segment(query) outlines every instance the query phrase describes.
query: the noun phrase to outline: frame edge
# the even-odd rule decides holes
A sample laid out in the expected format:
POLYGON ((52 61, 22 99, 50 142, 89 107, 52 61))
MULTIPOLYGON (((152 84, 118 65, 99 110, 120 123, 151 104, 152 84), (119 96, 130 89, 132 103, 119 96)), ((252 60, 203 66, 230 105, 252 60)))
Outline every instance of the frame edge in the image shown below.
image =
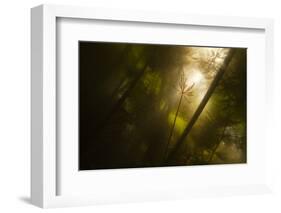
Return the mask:
POLYGON ((39 207, 43 207, 43 5, 31 9, 31 203, 39 207))
MULTIPOLYGON (((56 67, 51 63, 55 62, 55 55, 50 55, 55 49, 55 21, 56 17, 78 18, 82 11, 86 13, 81 18, 113 20, 128 21, 144 21, 151 18, 151 13, 145 13, 148 18, 142 19, 139 13, 136 15, 132 15, 132 11, 127 15, 120 11, 116 11, 112 14, 103 9, 96 14, 92 13, 95 8, 86 8, 73 6, 47 5, 38 6, 31 9, 31 203, 42 208, 57 207, 60 202, 65 207, 65 199, 61 197, 56 197, 55 190, 48 188, 56 186, 56 181, 53 175, 56 171, 51 171, 56 162, 55 153, 49 153, 56 148, 53 143, 54 135, 48 133, 53 130, 52 124, 55 119, 47 117, 54 115, 53 102, 47 102, 54 97, 56 89, 52 81, 55 77, 53 68, 56 67)), ((227 21, 229 26, 244 28, 250 27, 260 29, 265 29, 269 35, 266 39, 267 45, 266 53, 270 52, 272 54, 273 41, 269 41, 273 36, 273 23, 272 19, 258 18, 229 17, 215 25, 217 16, 210 15, 212 20, 206 21, 208 16, 192 16, 188 22, 194 22, 194 20, 199 20, 199 23, 204 22, 203 26, 223 26, 227 21), (242 20, 246 21, 241 24, 242 20), (238 19, 236 22, 234 19, 238 19)), ((183 24, 188 21, 183 17, 176 18, 174 14, 171 18, 163 18, 163 13, 153 18, 151 22, 169 24, 183 24)), ((269 62, 266 58, 267 65, 266 68, 272 76, 273 66, 272 58, 269 62)), ((85 205, 93 204, 96 202, 90 201, 79 201, 85 205)), ((271 79, 267 79, 267 82, 272 83, 271 79)), ((195 25, 203 25, 197 23, 195 21, 195 25)), ((77 205, 78 204, 69 204, 70 206, 77 205)), ((270 189, 268 184, 265 188, 270 189)))

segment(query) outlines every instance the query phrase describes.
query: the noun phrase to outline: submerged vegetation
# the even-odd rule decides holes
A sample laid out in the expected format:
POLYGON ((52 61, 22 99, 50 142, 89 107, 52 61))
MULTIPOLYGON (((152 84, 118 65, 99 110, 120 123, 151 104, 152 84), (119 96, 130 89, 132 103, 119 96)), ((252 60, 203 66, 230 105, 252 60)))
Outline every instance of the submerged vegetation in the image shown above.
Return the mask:
POLYGON ((79 42, 79 166, 80 170, 97 169, 124 168, 164 166, 197 165, 215 164, 246 163, 246 48, 217 48, 168 45, 157 45, 135 44, 79 42))

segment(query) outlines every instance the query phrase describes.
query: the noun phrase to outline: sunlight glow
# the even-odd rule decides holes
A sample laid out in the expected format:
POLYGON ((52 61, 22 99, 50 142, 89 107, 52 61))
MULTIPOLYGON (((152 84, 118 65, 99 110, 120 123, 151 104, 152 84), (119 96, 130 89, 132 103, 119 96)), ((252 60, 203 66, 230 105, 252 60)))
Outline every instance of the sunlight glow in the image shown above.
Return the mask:
POLYGON ((200 82, 203 78, 203 76, 200 71, 196 71, 192 72, 192 73, 190 77, 190 81, 196 84, 200 82))

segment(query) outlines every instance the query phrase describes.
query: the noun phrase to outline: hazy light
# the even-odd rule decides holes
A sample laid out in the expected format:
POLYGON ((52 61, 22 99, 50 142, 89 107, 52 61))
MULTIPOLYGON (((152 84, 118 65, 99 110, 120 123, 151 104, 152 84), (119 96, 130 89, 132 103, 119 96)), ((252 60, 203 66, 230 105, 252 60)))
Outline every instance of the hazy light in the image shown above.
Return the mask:
POLYGON ((204 77, 201 73, 200 71, 193 71, 190 76, 189 78, 191 82, 196 83, 194 84, 198 84, 204 77))

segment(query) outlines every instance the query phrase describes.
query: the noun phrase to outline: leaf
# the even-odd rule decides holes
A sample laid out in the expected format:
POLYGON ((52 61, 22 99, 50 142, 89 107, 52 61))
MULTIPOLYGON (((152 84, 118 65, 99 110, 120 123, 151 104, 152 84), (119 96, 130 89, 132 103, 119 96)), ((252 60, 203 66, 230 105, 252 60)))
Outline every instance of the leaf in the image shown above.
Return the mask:
POLYGON ((185 91, 185 92, 189 91, 194 87, 195 83, 192 83, 192 85, 188 87, 185 91))

